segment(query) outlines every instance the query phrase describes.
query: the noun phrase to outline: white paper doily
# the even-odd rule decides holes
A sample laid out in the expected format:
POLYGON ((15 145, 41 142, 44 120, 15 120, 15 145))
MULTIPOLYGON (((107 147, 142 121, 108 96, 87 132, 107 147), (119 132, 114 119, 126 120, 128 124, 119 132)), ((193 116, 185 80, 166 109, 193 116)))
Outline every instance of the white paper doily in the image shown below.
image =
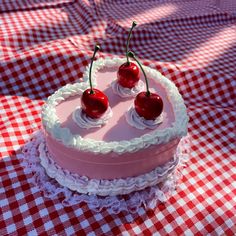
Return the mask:
POLYGON ((62 186, 54 179, 48 176, 44 168, 40 163, 39 152, 39 145, 45 141, 41 131, 34 134, 29 142, 22 148, 22 154, 18 155, 23 161, 24 169, 26 174, 32 174, 30 181, 39 188, 43 192, 45 197, 52 199, 63 197, 62 204, 65 206, 77 205, 82 202, 86 203, 91 210, 98 212, 102 211, 104 209, 109 209, 111 212, 116 214, 122 211, 126 211, 132 213, 138 212, 139 208, 143 207, 146 209, 154 209, 158 202, 164 202, 174 193, 178 181, 182 175, 182 170, 189 156, 189 137, 187 136, 181 139, 177 149, 177 153, 179 161, 177 166, 173 172, 162 182, 155 186, 150 187, 124 195, 108 196, 103 196, 83 194, 73 191, 66 187, 62 186))

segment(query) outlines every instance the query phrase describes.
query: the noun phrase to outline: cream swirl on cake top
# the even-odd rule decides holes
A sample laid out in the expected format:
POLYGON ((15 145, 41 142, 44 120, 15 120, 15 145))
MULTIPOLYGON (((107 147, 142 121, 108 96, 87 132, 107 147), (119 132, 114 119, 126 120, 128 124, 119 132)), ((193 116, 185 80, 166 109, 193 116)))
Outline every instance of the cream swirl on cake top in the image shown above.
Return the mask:
POLYGON ((75 111, 73 113, 72 117, 75 123, 78 125, 82 128, 88 129, 93 128, 100 127, 103 125, 105 125, 112 116, 112 111, 110 107, 108 107, 107 111, 99 118, 92 118, 86 115, 81 108, 82 107, 77 107, 75 111))
POLYGON ((137 85, 130 89, 131 88, 126 88, 120 85, 117 81, 118 80, 114 80, 111 84, 111 86, 113 90, 113 92, 123 98, 132 97, 134 97, 140 92, 144 89, 144 85, 143 81, 138 81, 137 85))
POLYGON ((165 115, 163 111, 160 116, 159 116, 154 120, 148 120, 143 117, 139 116, 135 110, 133 106, 132 105, 128 111, 127 111, 126 115, 126 119, 129 124, 134 127, 138 129, 142 129, 142 130, 147 128, 148 129, 154 129, 158 126, 157 125, 161 124, 166 116, 166 113, 165 115))

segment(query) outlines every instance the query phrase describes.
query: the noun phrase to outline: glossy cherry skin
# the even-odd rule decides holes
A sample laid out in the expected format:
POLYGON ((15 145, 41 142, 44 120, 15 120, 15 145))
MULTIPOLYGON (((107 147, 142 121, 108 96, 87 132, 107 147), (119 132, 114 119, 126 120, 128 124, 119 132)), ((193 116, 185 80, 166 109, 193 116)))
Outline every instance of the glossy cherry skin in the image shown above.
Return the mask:
POLYGON ((151 92, 148 96, 147 93, 148 92, 140 92, 136 97, 134 103, 136 112, 137 112, 139 116, 143 117, 148 120, 154 120, 162 113, 163 109, 163 102, 161 98, 158 94, 152 93, 151 92))
POLYGON ((122 87, 128 88, 132 89, 131 88, 135 87, 135 86, 138 82, 140 78, 140 71, 138 67, 135 63, 131 62, 127 63, 127 62, 123 64, 119 67, 117 74, 118 82, 122 87))
POLYGON ((107 96, 104 93, 97 89, 93 88, 93 93, 90 93, 91 89, 89 88, 83 92, 81 99, 81 106, 84 113, 88 116, 95 119, 99 118, 105 113, 108 108, 109 104, 107 96))

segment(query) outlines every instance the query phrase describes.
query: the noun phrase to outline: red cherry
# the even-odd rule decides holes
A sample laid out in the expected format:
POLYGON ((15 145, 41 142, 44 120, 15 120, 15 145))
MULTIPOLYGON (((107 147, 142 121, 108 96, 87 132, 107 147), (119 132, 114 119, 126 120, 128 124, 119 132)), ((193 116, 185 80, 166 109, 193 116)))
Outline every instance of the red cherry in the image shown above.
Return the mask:
POLYGON ((138 82, 140 78, 140 71, 138 67, 135 63, 131 62, 127 63, 127 62, 123 64, 119 67, 118 73, 117 71, 118 83, 123 87, 128 88, 132 89, 131 88, 135 87, 135 86, 138 82))
POLYGON ((104 93, 97 89, 93 88, 93 90, 92 90, 89 88, 83 92, 81 99, 81 105, 83 112, 85 112, 87 116, 91 117, 92 118, 100 118, 106 111, 109 105, 108 99, 106 95, 104 93))
POLYGON ((140 92, 136 97, 134 103, 136 112, 137 112, 139 116, 143 117, 148 120, 154 120, 162 113, 163 107, 163 102, 160 96, 159 95, 154 93, 140 92))
POLYGON ((146 92, 140 92, 136 97, 134 103, 136 112, 137 112, 139 116, 143 117, 148 120, 154 120, 162 113, 163 107, 163 102, 161 98, 158 94, 152 93, 149 90, 149 86, 147 77, 145 72, 141 64, 137 58, 135 56, 133 52, 129 51, 127 54, 128 56, 132 58, 137 62, 141 69, 144 75, 146 86, 146 92))
POLYGON ((82 111, 88 116, 92 118, 100 118, 106 111, 109 105, 108 99, 106 95, 104 93, 97 89, 93 88, 92 83, 91 75, 93 62, 95 57, 96 52, 100 49, 100 45, 96 45, 94 49, 94 51, 91 61, 89 73, 89 80, 90 88, 84 91, 81 98, 81 103, 82 111))

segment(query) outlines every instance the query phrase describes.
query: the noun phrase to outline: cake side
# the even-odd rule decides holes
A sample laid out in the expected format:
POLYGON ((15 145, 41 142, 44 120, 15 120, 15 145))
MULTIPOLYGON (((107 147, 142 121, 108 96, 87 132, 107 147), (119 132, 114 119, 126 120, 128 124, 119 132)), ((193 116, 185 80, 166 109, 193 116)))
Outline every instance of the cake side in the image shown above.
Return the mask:
MULTIPOLYGON (((150 172, 140 175, 133 177, 122 178, 118 178, 110 180, 102 179, 92 179, 82 175, 72 173, 58 165, 50 155, 46 145, 45 140, 39 146, 39 156, 41 165, 43 166, 48 176, 54 179, 62 186, 68 188, 73 191, 81 193, 103 196, 110 196, 128 194, 132 192, 142 190, 148 187, 157 185, 162 186, 164 182, 165 182, 173 178, 172 174, 177 166, 181 165, 182 159, 183 158, 181 148, 182 144, 178 144, 177 150, 174 156, 170 161, 163 165, 157 167, 150 172)), ((179 142, 183 143, 184 139, 179 142)))
POLYGON ((124 63, 123 59, 116 58, 114 59, 100 59, 94 63, 93 78, 93 83, 108 95, 111 108, 113 112, 113 117, 104 125, 98 128, 94 128, 88 129, 79 127, 73 119, 73 114, 77 107, 81 106, 80 101, 81 96, 84 90, 88 89, 88 68, 84 75, 84 82, 66 85, 50 96, 43 108, 42 115, 42 120, 46 142, 46 153, 42 149, 40 156, 41 162, 50 176, 55 179, 64 186, 75 186, 67 183, 72 181, 72 176, 77 175, 89 180, 89 185, 83 190, 81 184, 77 185, 76 191, 83 193, 94 193, 94 191, 102 195, 121 194, 141 189, 158 183, 166 178, 174 169, 179 162, 175 153, 181 137, 185 136, 187 132, 188 117, 186 113, 186 108, 182 98, 174 84, 155 70, 145 66, 146 73, 151 79, 151 84, 156 91, 162 96, 164 104, 163 117, 163 122, 157 125, 155 129, 147 129, 141 130, 130 126, 125 119, 125 114, 133 102, 133 98, 121 98, 113 93, 111 84, 116 78, 115 72, 120 64, 124 63), (128 190, 122 189, 122 182, 125 186, 130 184, 130 178, 132 183, 128 190), (54 164, 46 161, 46 155, 50 155, 54 164), (96 189, 89 187, 91 183, 95 183, 99 182, 96 189), (100 189, 100 181, 104 181, 104 189, 100 189), (114 186, 108 191, 106 186, 114 186))
POLYGON ((47 135, 46 140, 48 150, 51 155, 56 163, 60 166, 72 173, 78 173, 81 175, 96 179, 106 179, 123 178, 132 177, 147 173, 151 171, 157 167, 163 165, 168 162, 172 160, 178 144, 179 142, 179 138, 174 139, 166 144, 154 145, 149 146, 149 147, 136 152, 127 153, 119 154, 112 152, 105 154, 98 154, 91 152, 85 152, 77 149, 66 147, 62 143, 57 141, 53 138, 47 135))

